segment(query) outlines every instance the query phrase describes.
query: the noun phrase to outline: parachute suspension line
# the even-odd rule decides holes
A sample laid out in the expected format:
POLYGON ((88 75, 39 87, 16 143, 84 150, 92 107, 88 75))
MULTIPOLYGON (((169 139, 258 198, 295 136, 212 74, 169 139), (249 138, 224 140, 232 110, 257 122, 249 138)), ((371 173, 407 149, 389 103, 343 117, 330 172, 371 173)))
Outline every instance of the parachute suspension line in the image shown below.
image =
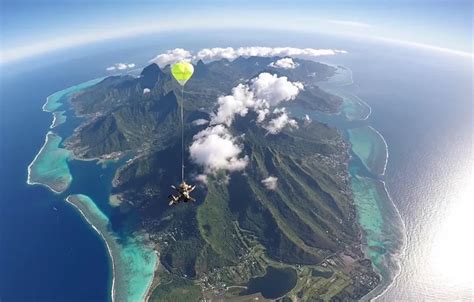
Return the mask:
POLYGON ((183 110, 184 98, 184 86, 182 86, 181 92, 181 102, 180 106, 181 114, 181 153, 182 165, 181 169, 182 183, 184 182, 184 120, 183 118, 184 114, 183 110))

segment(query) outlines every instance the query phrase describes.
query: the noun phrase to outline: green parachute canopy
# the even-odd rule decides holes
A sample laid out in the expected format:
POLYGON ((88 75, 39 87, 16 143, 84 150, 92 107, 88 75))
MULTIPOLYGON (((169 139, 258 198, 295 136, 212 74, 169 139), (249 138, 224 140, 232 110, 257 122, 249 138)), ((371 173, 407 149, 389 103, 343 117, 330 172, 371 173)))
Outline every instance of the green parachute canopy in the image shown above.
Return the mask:
POLYGON ((189 79, 191 78, 194 71, 194 69, 193 65, 189 63, 184 61, 181 61, 176 63, 171 66, 171 72, 173 76, 180 85, 184 86, 189 79))

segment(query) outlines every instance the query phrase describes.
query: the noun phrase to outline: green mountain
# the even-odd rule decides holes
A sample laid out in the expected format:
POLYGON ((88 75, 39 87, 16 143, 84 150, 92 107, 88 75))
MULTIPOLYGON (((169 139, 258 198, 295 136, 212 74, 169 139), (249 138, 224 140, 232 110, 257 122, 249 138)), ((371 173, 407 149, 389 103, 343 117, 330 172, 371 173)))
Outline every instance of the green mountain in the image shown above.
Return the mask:
MULTIPOLYGON (((229 178, 221 173, 210 177, 206 186, 200 186, 196 191, 197 203, 168 207, 167 202, 170 186, 180 181, 180 125, 178 105, 182 100, 180 87, 171 79, 168 66, 162 70, 152 63, 136 78, 130 76, 110 77, 71 98, 70 102, 77 115, 85 117, 85 121, 66 142, 78 158, 103 158, 129 156, 129 160, 118 169, 114 179, 113 197, 118 205, 111 220, 116 222, 131 221, 129 228, 145 230, 156 244, 162 265, 157 272, 151 299, 158 301, 189 300, 201 298, 216 299, 245 299, 244 286, 253 278, 264 275, 268 267, 293 269, 298 277, 286 298, 304 301, 358 299, 376 286, 379 280, 360 250, 360 229, 356 220, 347 167, 349 146, 336 130, 318 122, 306 123, 299 121, 299 129, 287 129, 276 135, 267 135, 267 131, 255 123, 255 113, 236 119, 229 130, 237 136, 244 133, 241 138, 249 163, 244 172, 231 173, 229 178), (278 186, 275 191, 266 189, 260 181, 270 175, 278 177, 278 186)), ((250 79, 265 71, 286 76, 292 81, 302 81, 306 87, 294 101, 304 108, 336 113, 341 103, 340 99, 317 88, 317 82, 332 75, 336 69, 326 65, 305 60, 296 60, 300 67, 290 70, 273 69, 268 65, 279 58, 250 57, 196 64, 194 76, 185 87, 185 144, 189 147, 195 134, 207 126, 193 126, 192 121, 201 118, 209 119, 218 96, 228 94, 237 84, 250 79)), ((187 159, 185 164, 188 180, 198 174, 201 169, 187 159)))

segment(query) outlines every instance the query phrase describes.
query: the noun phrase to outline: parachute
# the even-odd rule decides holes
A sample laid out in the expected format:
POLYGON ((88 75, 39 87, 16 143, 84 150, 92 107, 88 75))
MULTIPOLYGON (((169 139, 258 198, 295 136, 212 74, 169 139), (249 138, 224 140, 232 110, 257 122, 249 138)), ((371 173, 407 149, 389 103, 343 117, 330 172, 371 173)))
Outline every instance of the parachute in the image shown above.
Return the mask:
POLYGON ((172 75, 179 84, 184 87, 184 86, 188 80, 192 77, 194 70, 194 69, 193 65, 187 62, 183 61, 176 63, 172 65, 171 70, 172 75))
POLYGON ((176 63, 171 66, 171 73, 174 78, 181 86, 181 101, 180 105, 181 125, 181 160, 182 158, 181 167, 181 184, 177 187, 173 186, 171 187, 179 192, 178 196, 174 196, 172 193, 169 197, 169 205, 177 204, 182 201, 186 202, 191 201, 195 201, 195 198, 190 197, 189 193, 194 190, 195 186, 187 185, 184 178, 184 120, 183 116, 184 114, 183 110, 184 96, 184 87, 188 80, 192 77, 194 70, 193 65, 185 61, 181 61, 176 63))

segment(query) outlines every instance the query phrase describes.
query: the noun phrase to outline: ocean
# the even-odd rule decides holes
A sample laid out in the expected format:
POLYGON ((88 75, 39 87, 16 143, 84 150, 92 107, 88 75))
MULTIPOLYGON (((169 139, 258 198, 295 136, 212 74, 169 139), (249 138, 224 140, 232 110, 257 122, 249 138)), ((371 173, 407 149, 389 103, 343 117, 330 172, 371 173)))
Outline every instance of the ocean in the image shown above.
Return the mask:
MULTIPOLYGON (((472 219, 468 216, 473 208, 472 175, 472 59, 392 44, 383 45, 323 37, 292 35, 284 43, 298 47, 326 47, 346 49, 350 53, 331 58, 325 57, 320 60, 346 66, 352 70, 354 83, 348 90, 372 107, 372 113, 366 122, 382 134, 388 146, 389 159, 383 181, 405 224, 407 239, 406 249, 400 256, 401 271, 392 286, 378 299, 384 301, 403 300, 407 301, 434 300, 454 301, 472 299, 472 259, 473 245, 467 230, 473 229, 472 219)), ((125 61, 143 65, 156 54, 169 48, 180 47, 196 48, 214 46, 282 45, 276 37, 268 34, 255 34, 244 37, 229 37, 221 33, 211 33, 198 42, 186 33, 179 42, 167 35, 139 38, 125 41, 114 41, 66 51, 3 67, 0 76, 0 162, 0 300, 5 301, 107 301, 110 295, 111 277, 110 263, 106 247, 100 237, 65 200, 42 187, 26 185, 27 167, 42 146, 52 118, 51 114, 40 110, 48 95, 65 88, 106 75, 105 68, 115 63, 125 61)), ((87 187, 87 178, 81 178, 81 186, 87 187)), ((98 184, 91 179, 90 188, 98 184)), ((73 182, 71 190, 77 189, 73 182)))
POLYGON ((401 271, 394 283, 378 300, 383 301, 470 301, 474 300, 472 276, 474 244, 469 232, 474 226, 473 220, 470 216, 474 209, 472 140, 473 126, 473 97, 472 58, 420 49, 371 44, 334 61, 349 67, 353 71, 354 83, 353 92, 370 105, 373 111, 368 121, 383 135, 388 145, 389 159, 384 179, 389 193, 406 225, 407 245, 401 260, 401 271))

